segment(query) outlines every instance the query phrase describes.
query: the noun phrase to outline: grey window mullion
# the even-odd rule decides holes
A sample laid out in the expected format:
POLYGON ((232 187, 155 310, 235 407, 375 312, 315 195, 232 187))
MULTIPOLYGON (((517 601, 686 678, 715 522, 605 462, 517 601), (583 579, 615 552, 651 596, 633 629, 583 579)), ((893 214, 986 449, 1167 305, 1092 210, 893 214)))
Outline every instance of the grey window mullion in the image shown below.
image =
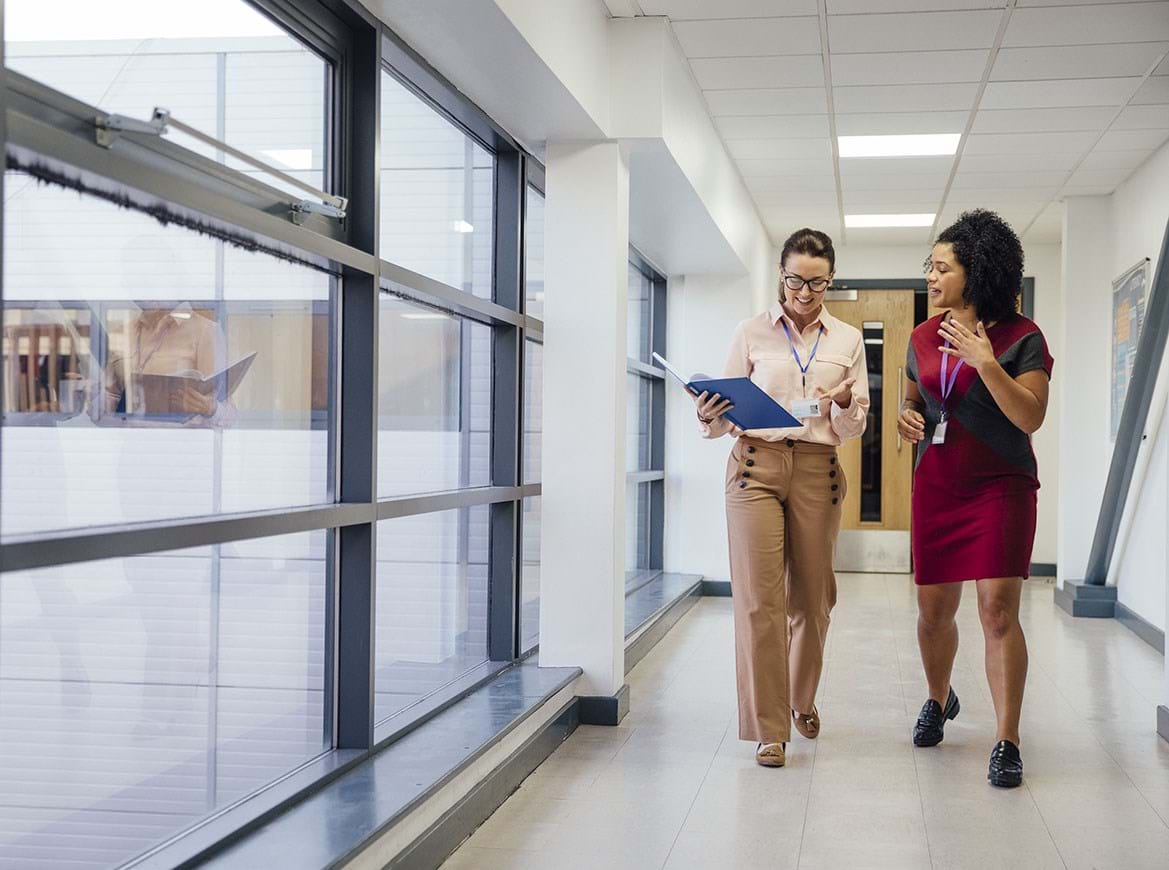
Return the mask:
POLYGON ((515 326, 525 326, 525 317, 504 304, 476 297, 465 291, 388 261, 380 261, 379 272, 382 279, 392 285, 385 290, 453 314, 490 325, 504 324, 515 326))
MULTIPOLYGON (((492 444, 491 448, 492 482, 497 486, 519 487, 521 471, 524 337, 519 324, 495 326, 493 333, 492 444)), ((520 557, 522 510, 518 499, 493 505, 491 511, 488 653, 492 661, 512 661, 518 654, 520 557)), ((517 151, 506 151, 496 155, 494 295, 497 304, 517 313, 521 312, 524 299, 522 236, 525 191, 523 158, 517 151)))
POLYGON ((631 358, 627 358, 627 373, 650 379, 664 380, 665 376, 665 371, 656 367, 631 358))
POLYGON ((376 274, 380 211, 379 134, 380 129, 381 41, 377 28, 362 29, 344 78, 339 82, 332 126, 336 144, 332 164, 350 197, 350 237, 371 258, 372 268, 362 273, 349 268, 342 277, 340 321, 341 326, 337 473, 337 495, 341 502, 370 506, 368 522, 341 528, 335 533, 336 571, 332 592, 329 650, 334 654, 328 670, 332 684, 334 746, 339 749, 368 749, 374 744, 377 527, 376 499, 378 475, 379 280, 376 274))

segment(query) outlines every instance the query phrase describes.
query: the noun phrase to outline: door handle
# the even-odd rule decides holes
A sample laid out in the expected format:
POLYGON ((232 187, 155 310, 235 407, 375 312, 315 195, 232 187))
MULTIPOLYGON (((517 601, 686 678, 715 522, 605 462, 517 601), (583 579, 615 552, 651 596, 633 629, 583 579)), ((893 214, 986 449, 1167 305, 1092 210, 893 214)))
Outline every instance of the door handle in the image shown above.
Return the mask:
MULTIPOLYGON (((904 385, 903 368, 898 367, 898 400, 896 412, 899 418, 904 401, 904 385)), ((897 452, 901 453, 903 445, 903 440, 898 426, 897 445, 897 452)))

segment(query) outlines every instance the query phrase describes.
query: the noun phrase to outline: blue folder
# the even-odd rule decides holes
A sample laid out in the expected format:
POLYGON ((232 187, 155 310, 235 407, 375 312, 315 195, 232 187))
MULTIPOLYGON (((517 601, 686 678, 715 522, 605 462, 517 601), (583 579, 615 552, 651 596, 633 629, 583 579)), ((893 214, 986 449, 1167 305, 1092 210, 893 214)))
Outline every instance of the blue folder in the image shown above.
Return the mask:
POLYGON ((705 391, 712 395, 717 393, 724 399, 729 399, 734 406, 723 415, 742 430, 781 428, 799 428, 804 425, 747 377, 692 380, 686 385, 697 395, 705 391))
POLYGON ((734 407, 723 415, 742 430, 751 430, 777 428, 799 428, 804 425, 747 377, 713 379, 701 374, 695 374, 688 381, 663 357, 655 352, 652 357, 668 372, 696 396, 705 391, 712 395, 717 392, 723 399, 729 399, 734 407))

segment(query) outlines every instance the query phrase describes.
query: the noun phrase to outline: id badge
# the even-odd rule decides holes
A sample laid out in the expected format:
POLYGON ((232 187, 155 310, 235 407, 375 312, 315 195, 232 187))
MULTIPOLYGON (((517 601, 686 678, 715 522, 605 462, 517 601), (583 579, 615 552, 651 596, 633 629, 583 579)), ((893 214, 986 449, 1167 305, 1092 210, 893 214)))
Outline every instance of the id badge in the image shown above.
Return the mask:
POLYGON ((940 445, 945 443, 946 430, 949 421, 943 420, 935 427, 931 443, 934 445, 940 445))
POLYGON ((812 398, 810 399, 800 399, 793 402, 791 410, 793 416, 798 419, 816 418, 821 416, 820 403, 819 399, 812 398))

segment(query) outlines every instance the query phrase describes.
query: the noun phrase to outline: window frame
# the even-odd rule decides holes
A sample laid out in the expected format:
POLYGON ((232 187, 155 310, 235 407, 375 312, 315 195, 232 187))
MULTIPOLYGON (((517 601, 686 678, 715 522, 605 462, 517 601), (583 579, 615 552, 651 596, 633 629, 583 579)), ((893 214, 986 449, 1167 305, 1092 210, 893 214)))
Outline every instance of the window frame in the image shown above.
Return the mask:
POLYGON ((243 833, 299 801, 434 716, 521 658, 520 612, 523 498, 541 495, 541 483, 522 483, 524 349, 527 338, 543 343, 543 322, 524 313, 524 221, 527 184, 544 193, 544 166, 369 12, 342 0, 245 0, 332 65, 326 104, 326 190, 349 198, 348 216, 340 222, 312 214, 295 223, 286 213, 289 196, 259 180, 158 137, 122 133, 115 149, 97 145, 93 118, 103 112, 0 65, 6 107, 0 118, 0 141, 11 158, 70 175, 95 195, 123 197, 141 211, 161 201, 175 220, 323 271, 338 279, 330 373, 330 502, 299 507, 64 530, 0 539, 0 583, 7 572, 318 530, 329 532, 327 550, 325 733, 331 749, 234 804, 220 809, 128 862, 135 867, 170 867, 211 856, 243 833), (378 312, 380 295, 390 289, 413 300, 490 326, 493 338, 491 486, 379 499, 377 495, 378 312), (374 626, 377 573, 376 525, 379 520, 483 505, 490 506, 489 660, 425 699, 409 717, 394 717, 380 730, 374 720, 374 626), (451 122, 495 154, 493 294, 489 301, 381 259, 378 239, 380 94, 382 74, 394 75, 451 122))

